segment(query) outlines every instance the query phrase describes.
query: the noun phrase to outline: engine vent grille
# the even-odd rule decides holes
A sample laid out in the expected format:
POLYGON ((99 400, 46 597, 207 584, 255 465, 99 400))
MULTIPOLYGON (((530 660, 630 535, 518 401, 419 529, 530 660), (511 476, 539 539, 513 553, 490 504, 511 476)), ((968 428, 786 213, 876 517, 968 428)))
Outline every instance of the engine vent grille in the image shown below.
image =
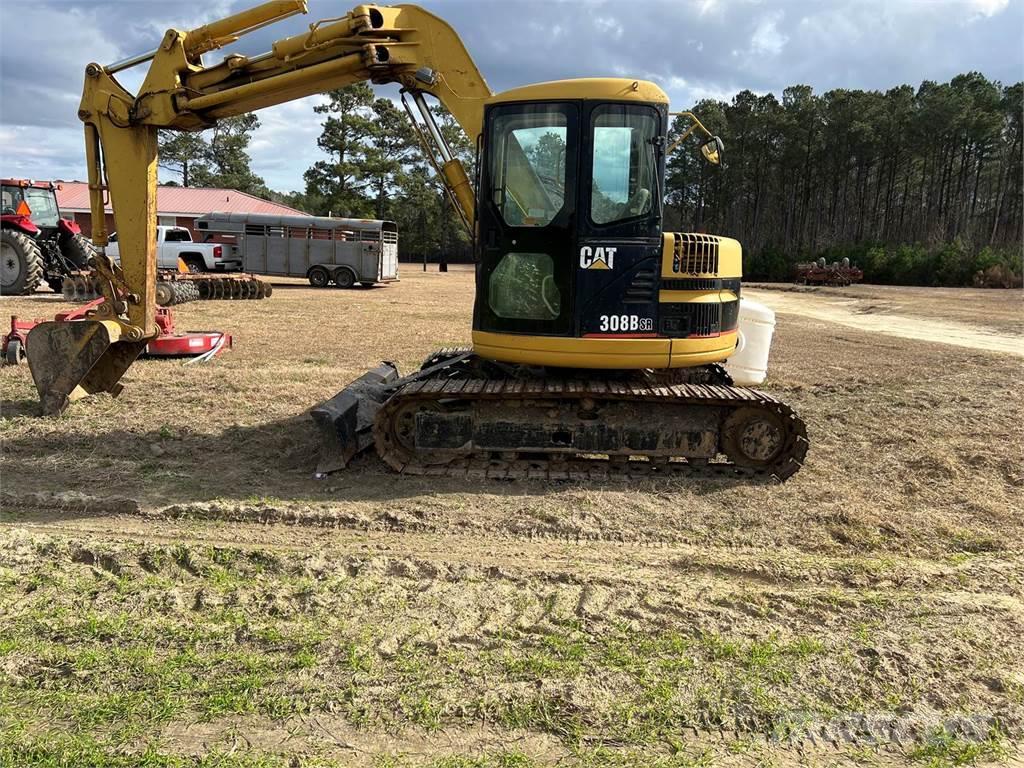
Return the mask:
POLYGON ((723 329, 723 304, 716 302, 661 304, 661 330, 665 335, 677 338, 717 336, 723 329))
POLYGON ((690 335, 706 336, 718 333, 721 327, 721 303, 700 303, 693 306, 692 322, 690 335))
POLYGON ((709 235, 690 233, 674 233, 674 243, 673 272, 683 274, 717 274, 719 266, 719 238, 709 235))
POLYGON ((737 278, 671 278, 661 280, 660 286, 662 290, 718 291, 724 290, 733 292, 738 296, 741 290, 741 280, 737 278))
POLYGON ((650 303, 655 301, 657 286, 656 270, 652 269, 642 269, 636 271, 624 293, 623 303, 630 304, 650 303))

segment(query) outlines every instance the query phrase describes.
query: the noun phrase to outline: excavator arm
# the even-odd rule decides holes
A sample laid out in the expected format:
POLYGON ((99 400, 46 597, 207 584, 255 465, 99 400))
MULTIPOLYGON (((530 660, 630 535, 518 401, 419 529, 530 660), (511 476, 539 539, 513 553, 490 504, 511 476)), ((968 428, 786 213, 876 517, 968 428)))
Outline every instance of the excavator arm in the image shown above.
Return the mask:
POLYGON ((120 267, 101 254, 94 265, 104 301, 86 322, 46 323, 35 327, 27 342, 28 358, 45 414, 61 413, 73 399, 98 391, 120 392, 120 378, 156 332, 157 131, 163 129, 194 131, 211 128, 219 120, 364 81, 401 84, 404 102, 423 145, 464 221, 469 225, 474 219, 474 194, 465 170, 446 144, 422 95, 437 97, 473 141, 479 135, 490 90, 456 32, 440 18, 414 5, 357 5, 346 16, 313 22, 307 32, 275 41, 270 51, 254 57, 232 54, 214 66, 203 66, 202 55, 230 44, 247 33, 307 10, 305 0, 275 0, 190 31, 168 30, 156 50, 109 65, 88 64, 79 112, 85 131, 93 242, 100 246, 108 244, 104 211, 106 195, 112 204, 119 239, 120 267), (149 71, 137 95, 129 92, 115 79, 118 72, 150 61, 149 71))

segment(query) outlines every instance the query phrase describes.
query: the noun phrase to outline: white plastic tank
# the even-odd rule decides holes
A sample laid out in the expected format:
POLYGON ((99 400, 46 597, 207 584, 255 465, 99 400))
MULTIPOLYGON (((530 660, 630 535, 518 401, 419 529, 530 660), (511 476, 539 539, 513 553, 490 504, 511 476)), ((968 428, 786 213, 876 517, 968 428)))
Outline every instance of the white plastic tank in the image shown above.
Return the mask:
POLYGON ((725 363, 725 367, 738 386, 755 386, 760 384, 766 379, 771 343, 775 326, 775 312, 761 303, 742 298, 740 303, 737 348, 725 363))

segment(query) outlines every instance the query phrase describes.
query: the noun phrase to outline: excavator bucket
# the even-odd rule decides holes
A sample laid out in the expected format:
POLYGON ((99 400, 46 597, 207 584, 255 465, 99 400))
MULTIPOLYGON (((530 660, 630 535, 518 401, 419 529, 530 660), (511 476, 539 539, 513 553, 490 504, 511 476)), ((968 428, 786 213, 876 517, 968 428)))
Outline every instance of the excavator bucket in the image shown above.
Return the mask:
POLYGON ((356 379, 332 398, 311 409, 311 415, 321 435, 320 455, 315 476, 321 477, 346 467, 353 457, 373 443, 372 429, 375 415, 390 393, 389 386, 399 380, 399 374, 394 364, 385 362, 356 379))
POLYGON ((83 320, 65 322, 55 321, 40 323, 29 332, 26 344, 26 355, 41 402, 43 415, 58 415, 68 407, 69 403, 90 394, 106 391, 116 397, 123 387, 118 383, 125 372, 146 347, 146 341, 126 341, 120 339, 120 325, 109 321, 83 320))

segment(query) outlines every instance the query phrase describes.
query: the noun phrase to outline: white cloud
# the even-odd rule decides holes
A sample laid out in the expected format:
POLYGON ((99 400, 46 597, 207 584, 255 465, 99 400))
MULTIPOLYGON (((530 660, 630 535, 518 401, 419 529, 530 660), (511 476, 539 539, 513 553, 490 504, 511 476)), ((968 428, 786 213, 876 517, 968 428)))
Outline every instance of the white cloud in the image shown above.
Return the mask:
POLYGON ((989 18, 1005 10, 1009 5, 1009 0, 967 0, 967 5, 974 11, 976 15, 989 18))
POLYGON ((321 124, 325 117, 314 112, 315 105, 329 101, 326 97, 318 95, 268 108, 256 113, 260 121, 260 126, 254 134, 249 149, 253 172, 262 177, 271 188, 283 191, 299 191, 303 190, 302 173, 315 162, 326 157, 315 143, 321 132, 321 124))
MULTIPOLYGON (((972 69, 1009 84, 1022 78, 1020 31, 1024 24, 1024 2, 1017 0, 651 0, 638 6, 603 0, 568 0, 545 5, 538 0, 469 3, 464 0, 433 0, 432 9, 455 27, 495 92, 531 82, 613 74, 656 81, 670 94, 673 110, 685 109, 703 97, 729 100, 739 89, 780 94, 786 86, 804 82, 819 92, 836 87, 883 89, 926 79, 943 80, 972 69)), ((172 5, 147 0, 0 0, 0 162, 9 172, 32 177, 81 178, 84 174, 82 131, 76 114, 85 63, 106 63, 155 47, 167 26, 185 29, 247 7, 253 0, 178 0, 172 5)), ((253 168, 273 189, 302 189, 304 170, 323 156, 316 144, 323 116, 313 113, 314 98, 258 112, 262 124, 251 145, 253 168)), ((231 50, 254 55, 267 50, 274 39, 302 32, 315 19, 338 15, 337 0, 310 0, 310 16, 297 16, 242 38, 231 50)), ((146 70, 144 66, 117 76, 127 89, 136 91, 146 70)), ((215 64, 221 54, 212 53, 206 63, 215 64)))
POLYGON ((718 0, 699 0, 697 6, 699 15, 703 16, 715 10, 719 4, 718 0))
POLYGON ((607 16, 598 16, 594 18, 594 24, 600 34, 612 39, 617 40, 621 39, 624 33, 623 25, 615 18, 607 16))
POLYGON ((778 26, 783 18, 783 12, 778 11, 763 19, 756 28, 751 38, 751 51, 756 54, 778 56, 790 38, 779 31, 778 26))
POLYGON ((35 126, 4 125, 0 130, 0 165, 3 169, 3 175, 18 178, 77 180, 84 179, 86 174, 84 160, 84 139, 81 127, 53 128, 41 129, 35 126))

